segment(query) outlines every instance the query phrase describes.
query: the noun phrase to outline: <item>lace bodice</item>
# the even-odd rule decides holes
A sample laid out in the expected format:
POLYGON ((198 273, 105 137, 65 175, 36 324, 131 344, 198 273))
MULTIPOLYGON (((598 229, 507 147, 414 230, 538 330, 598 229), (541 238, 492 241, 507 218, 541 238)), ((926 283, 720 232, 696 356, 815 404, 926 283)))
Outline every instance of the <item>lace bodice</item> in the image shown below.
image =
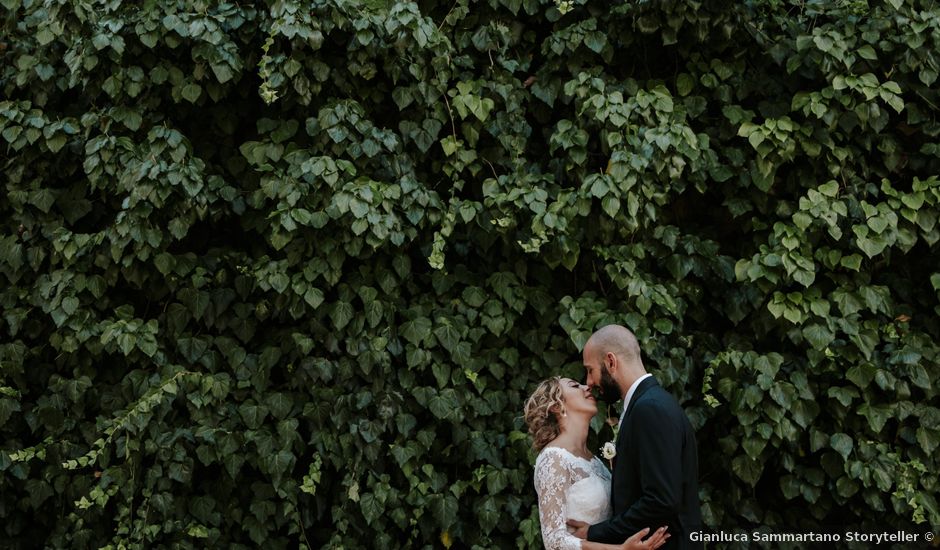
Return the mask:
POLYGON ((571 519, 594 524, 608 519, 611 515, 610 496, 611 474, 601 460, 596 457, 589 461, 559 447, 544 447, 536 459, 534 479, 537 494, 542 537, 546 550, 580 550, 581 541, 569 533, 566 522, 571 519))

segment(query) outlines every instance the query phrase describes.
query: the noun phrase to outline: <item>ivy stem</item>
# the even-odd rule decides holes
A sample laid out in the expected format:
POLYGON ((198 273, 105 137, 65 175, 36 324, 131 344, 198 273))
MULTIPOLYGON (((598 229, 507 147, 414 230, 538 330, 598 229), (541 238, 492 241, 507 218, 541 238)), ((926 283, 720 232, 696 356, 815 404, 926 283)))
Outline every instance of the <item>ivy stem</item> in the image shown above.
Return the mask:
POLYGON ((447 109, 452 128, 452 134, 454 138, 456 144, 457 139, 458 139, 454 120, 451 107, 446 93, 443 94, 443 95, 447 109))

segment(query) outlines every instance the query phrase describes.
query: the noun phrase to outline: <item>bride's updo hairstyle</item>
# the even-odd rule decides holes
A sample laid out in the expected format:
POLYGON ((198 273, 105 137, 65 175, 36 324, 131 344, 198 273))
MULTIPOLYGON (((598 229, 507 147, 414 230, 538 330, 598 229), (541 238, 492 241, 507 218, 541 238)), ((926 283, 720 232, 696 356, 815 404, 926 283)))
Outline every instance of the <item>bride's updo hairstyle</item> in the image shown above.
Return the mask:
POLYGON ((527 400, 524 406, 524 419, 528 427, 529 433, 533 440, 532 444, 534 451, 538 452, 559 435, 560 429, 557 414, 565 411, 560 377, 555 376, 541 382, 527 400))

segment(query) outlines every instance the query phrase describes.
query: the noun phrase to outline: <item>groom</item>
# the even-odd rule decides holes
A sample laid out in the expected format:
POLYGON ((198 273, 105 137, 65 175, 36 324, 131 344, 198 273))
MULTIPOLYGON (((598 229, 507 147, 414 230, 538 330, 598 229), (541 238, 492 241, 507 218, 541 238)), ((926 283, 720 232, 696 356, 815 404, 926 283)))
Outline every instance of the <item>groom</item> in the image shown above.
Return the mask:
POLYGON ((686 549, 701 548, 703 544, 690 541, 689 533, 701 528, 701 516, 698 496, 696 443, 693 429, 679 404, 644 368, 637 339, 627 328, 617 325, 608 325, 595 332, 584 346, 583 357, 588 386, 599 389, 600 397, 609 402, 624 400, 613 465, 611 495, 613 514, 609 520, 590 526, 582 522, 570 521, 569 526, 576 528, 575 536, 591 541, 618 544, 633 534, 647 527, 654 530, 665 524, 671 536, 662 549, 686 549))

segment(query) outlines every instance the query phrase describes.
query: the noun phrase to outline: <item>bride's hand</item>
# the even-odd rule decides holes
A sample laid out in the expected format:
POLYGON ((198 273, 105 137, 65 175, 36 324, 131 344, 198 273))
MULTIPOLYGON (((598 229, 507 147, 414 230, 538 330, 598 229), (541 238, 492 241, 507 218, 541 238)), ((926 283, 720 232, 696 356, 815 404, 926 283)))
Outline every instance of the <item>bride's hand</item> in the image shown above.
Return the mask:
POLYGON ((666 533, 667 527, 661 527, 646 540, 641 540, 649 534, 650 529, 646 528, 638 532, 626 540, 621 546, 621 550, 654 550, 662 546, 671 535, 666 533))

